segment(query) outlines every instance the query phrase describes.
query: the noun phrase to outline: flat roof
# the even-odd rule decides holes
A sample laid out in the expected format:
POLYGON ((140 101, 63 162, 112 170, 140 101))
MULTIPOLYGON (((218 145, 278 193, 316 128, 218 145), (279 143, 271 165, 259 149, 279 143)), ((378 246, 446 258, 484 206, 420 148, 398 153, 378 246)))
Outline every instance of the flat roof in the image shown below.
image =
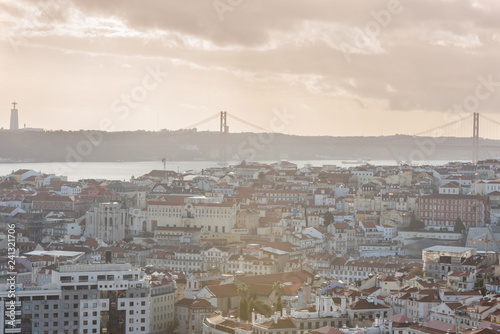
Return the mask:
POLYGON ((28 253, 25 253, 25 255, 45 255, 52 256, 71 257, 76 257, 84 254, 84 252, 68 251, 64 251, 52 250, 48 251, 42 250, 43 251, 35 250, 28 253))
POLYGON ((464 252, 474 249, 469 247, 448 246, 441 245, 437 245, 428 248, 422 249, 425 251, 438 251, 447 252, 445 251, 452 252, 464 252))
POLYGON ((286 251, 285 251, 270 247, 263 247, 261 250, 271 253, 273 253, 279 255, 284 255, 290 253, 286 251))

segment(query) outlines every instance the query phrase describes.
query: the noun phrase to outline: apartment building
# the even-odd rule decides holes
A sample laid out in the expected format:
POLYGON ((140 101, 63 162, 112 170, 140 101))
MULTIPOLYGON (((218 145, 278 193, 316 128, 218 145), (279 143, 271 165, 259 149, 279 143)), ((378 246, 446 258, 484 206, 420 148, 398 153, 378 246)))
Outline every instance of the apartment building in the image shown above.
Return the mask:
POLYGON ((484 226, 487 210, 485 198, 478 195, 465 195, 443 194, 434 194, 420 197, 419 202, 419 219, 424 222, 426 228, 433 228, 453 230, 456 221, 459 217, 466 227, 479 227, 484 226))
POLYGON ((174 312, 176 292, 176 285, 174 281, 169 280, 163 276, 159 277, 153 276, 150 281, 151 293, 150 326, 151 334, 162 334, 173 328, 175 323, 175 312, 174 312))
POLYGON ((428 276, 441 279, 442 278, 446 278, 451 271, 460 271, 463 262, 468 258, 476 254, 476 248, 447 246, 434 246, 424 249, 422 252, 422 257, 424 264, 424 270, 428 276))
MULTIPOLYGON (((39 287, 24 288, 20 286, 16 292, 16 311, 19 315, 19 325, 16 331, 4 331, 8 333, 29 333, 33 334, 52 333, 84 334, 97 333, 149 333, 150 317, 150 298, 149 281, 144 280, 144 273, 126 264, 122 265, 114 264, 95 264, 93 265, 60 265, 58 272, 59 278, 58 282, 39 287)), ((5 286, 0 292, 0 296, 6 303, 0 303, 0 312, 5 313, 8 291, 5 286)), ((3 333, 5 328, 0 328, 3 333)))

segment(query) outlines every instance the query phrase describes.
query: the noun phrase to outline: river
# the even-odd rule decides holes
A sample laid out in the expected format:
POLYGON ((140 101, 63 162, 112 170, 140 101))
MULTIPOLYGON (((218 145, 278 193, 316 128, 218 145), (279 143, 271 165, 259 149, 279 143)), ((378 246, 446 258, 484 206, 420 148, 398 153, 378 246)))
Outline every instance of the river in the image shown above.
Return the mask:
MULTIPOLYGON (((130 181, 131 176, 138 177, 148 173, 152 170, 156 169, 163 170, 163 163, 160 161, 146 161, 142 162, 90 162, 68 163, 61 162, 43 163, 0 163, 0 176, 10 174, 14 171, 20 169, 31 169, 48 174, 64 175, 67 176, 69 181, 76 181, 80 179, 88 179, 92 178, 97 179, 122 180, 130 181)), ((214 161, 167 161, 166 166, 167 170, 181 171, 192 170, 199 172, 206 167, 217 167, 218 163, 214 161)), ((353 167, 357 164, 345 164, 340 160, 298 160, 296 161, 290 161, 297 164, 299 168, 307 164, 312 164, 313 166, 334 165, 345 167, 353 167)), ((395 165, 396 163, 392 160, 373 160, 369 162, 374 165, 395 165)), ((447 163, 447 161, 426 161, 425 164, 438 165, 442 165, 447 163)), ((261 161, 264 163, 272 163, 277 161, 261 161)), ((230 165, 238 164, 237 160, 230 163, 230 165)))

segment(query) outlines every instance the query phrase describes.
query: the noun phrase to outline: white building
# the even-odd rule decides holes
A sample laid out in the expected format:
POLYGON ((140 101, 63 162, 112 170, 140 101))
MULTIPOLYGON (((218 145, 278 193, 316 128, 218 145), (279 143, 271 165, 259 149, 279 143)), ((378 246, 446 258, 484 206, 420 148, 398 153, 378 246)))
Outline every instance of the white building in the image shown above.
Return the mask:
POLYGON ((191 198, 184 196, 170 196, 166 198, 150 200, 148 202, 148 215, 153 231, 156 226, 175 227, 202 227, 202 232, 231 233, 236 222, 237 204, 217 202, 220 198, 206 198, 202 197, 196 198, 191 198))
POLYGON ((79 184, 73 183, 69 183, 62 185, 53 191, 53 192, 61 196, 75 196, 81 193, 82 189, 82 188, 79 184))
POLYGON ((457 308, 462 306, 462 304, 458 302, 441 302, 440 304, 434 307, 430 311, 430 320, 436 320, 447 323, 454 324, 455 322, 455 311, 457 308))

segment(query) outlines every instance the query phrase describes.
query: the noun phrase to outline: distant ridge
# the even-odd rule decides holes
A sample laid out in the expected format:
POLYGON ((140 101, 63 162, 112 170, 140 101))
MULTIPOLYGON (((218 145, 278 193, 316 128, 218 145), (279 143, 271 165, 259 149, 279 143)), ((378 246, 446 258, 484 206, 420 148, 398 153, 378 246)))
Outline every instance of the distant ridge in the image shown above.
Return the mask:
MULTIPOLYGON (((174 131, 149 132, 145 131, 121 132, 79 131, 49 131, 45 132, 19 131, 10 131, 2 130, 0 134, 0 161, 22 161, 45 162, 77 160, 93 162, 128 161, 153 161, 165 157, 169 160, 183 161, 198 160, 219 160, 220 146, 221 139, 218 132, 174 131)), ((301 136, 280 134, 238 133, 228 133, 227 138, 227 157, 231 160, 242 160, 251 157, 257 160, 278 160, 282 154, 286 154, 289 160, 354 159, 368 157, 374 160, 389 160, 396 156, 404 160, 429 155, 427 160, 470 160, 472 155, 470 150, 461 149, 472 146, 472 138, 442 138, 437 141, 429 137, 416 137, 405 135, 370 137, 301 136)), ((500 157, 500 141, 482 139, 480 143, 492 149, 480 151, 480 158, 500 157)))

